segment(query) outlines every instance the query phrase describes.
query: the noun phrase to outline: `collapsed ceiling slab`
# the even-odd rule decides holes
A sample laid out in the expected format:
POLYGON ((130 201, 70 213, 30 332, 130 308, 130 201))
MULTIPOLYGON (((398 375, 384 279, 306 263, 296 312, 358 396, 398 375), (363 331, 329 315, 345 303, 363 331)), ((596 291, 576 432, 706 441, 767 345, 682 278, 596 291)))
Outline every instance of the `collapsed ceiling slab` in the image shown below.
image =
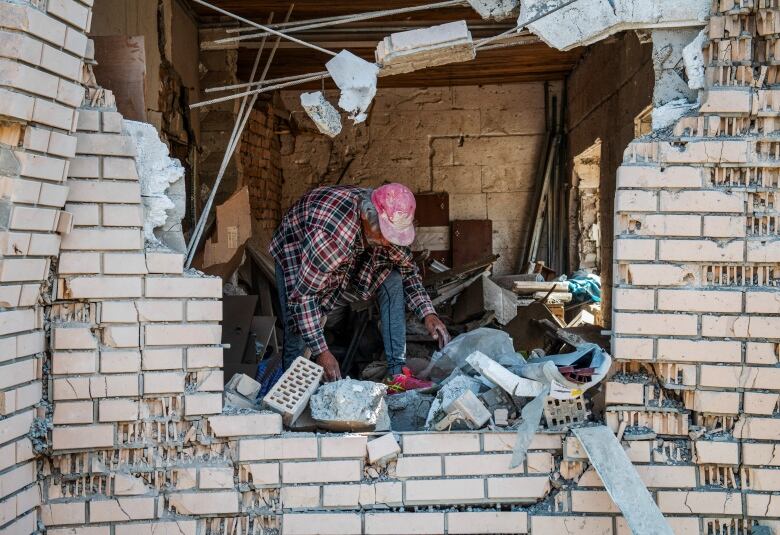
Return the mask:
POLYGON ((537 18, 547 12, 551 13, 527 25, 529 29, 551 47, 564 51, 592 44, 621 31, 654 28, 670 28, 703 27, 709 14, 710 4, 709 0, 647 0, 640 2, 632 0, 581 0, 571 3, 571 0, 527 0, 522 3, 518 25, 523 28, 527 21, 537 18))

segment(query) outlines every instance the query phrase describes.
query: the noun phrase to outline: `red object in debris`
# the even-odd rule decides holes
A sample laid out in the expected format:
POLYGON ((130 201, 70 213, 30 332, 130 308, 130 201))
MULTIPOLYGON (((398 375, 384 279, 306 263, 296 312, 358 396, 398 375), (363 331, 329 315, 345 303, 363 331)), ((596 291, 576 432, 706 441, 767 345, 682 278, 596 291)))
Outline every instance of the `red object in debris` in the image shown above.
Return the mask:
POLYGON ((411 390, 430 388, 433 384, 432 382, 419 379, 413 376, 410 369, 406 367, 403 368, 403 373, 394 375, 392 378, 386 380, 385 383, 388 387, 388 394, 390 395, 400 393, 411 390))

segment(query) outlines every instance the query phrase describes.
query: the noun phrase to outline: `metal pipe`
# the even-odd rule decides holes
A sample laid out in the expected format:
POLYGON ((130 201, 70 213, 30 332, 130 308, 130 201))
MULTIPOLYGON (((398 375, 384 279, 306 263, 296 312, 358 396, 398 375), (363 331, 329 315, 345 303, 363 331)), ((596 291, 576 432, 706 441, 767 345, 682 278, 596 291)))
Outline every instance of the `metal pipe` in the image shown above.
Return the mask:
POLYGON ((275 84, 289 81, 298 80, 319 74, 327 74, 328 71, 322 71, 317 73, 310 73, 267 80, 260 82, 252 82, 209 88, 205 89, 204 92, 209 93, 249 87, 260 86, 275 84))
POLYGON ((233 95, 222 97, 207 101, 197 103, 189 105, 191 109, 202 107, 208 105, 227 101, 249 95, 254 95, 294 86, 314 81, 327 79, 331 77, 329 73, 325 74, 317 74, 308 76, 308 77, 279 84, 263 87, 256 89, 233 95))

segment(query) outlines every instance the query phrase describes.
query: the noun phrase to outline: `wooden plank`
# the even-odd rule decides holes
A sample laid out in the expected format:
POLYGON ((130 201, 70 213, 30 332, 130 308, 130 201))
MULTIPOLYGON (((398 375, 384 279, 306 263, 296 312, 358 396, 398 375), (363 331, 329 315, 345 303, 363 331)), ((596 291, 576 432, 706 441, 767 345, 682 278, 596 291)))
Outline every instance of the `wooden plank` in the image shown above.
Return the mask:
POLYGON ((415 198, 417 206, 415 215, 416 217, 416 223, 418 227, 440 227, 449 225, 449 195, 446 191, 436 193, 416 194, 415 198))
MULTIPOLYGON (((511 48, 480 51, 474 61, 445 65, 402 75, 380 78, 378 88, 399 87, 431 87, 435 86, 516 83, 563 79, 578 61, 583 51, 578 49, 567 52, 557 51, 540 42, 511 48)), ((315 51, 299 48, 280 50, 269 72, 269 78, 297 75, 320 71, 328 57, 315 51)), ((248 77, 256 51, 248 49, 239 49, 238 76, 243 80, 248 77)), ((374 49, 355 49, 354 53, 374 62, 374 49)), ((320 89, 321 82, 299 86, 296 89, 320 89)), ((324 86, 328 89, 336 88, 331 82, 326 82, 324 86)))
POLYGON ((563 292, 568 293, 569 287, 567 282, 544 282, 522 281, 515 281, 513 285, 513 292, 520 294, 532 294, 538 292, 548 292, 552 290, 556 292, 563 292))
POLYGON ((453 267, 458 267, 488 256, 493 252, 492 237, 493 239, 492 220, 457 220, 452 222, 451 227, 451 244, 453 267))

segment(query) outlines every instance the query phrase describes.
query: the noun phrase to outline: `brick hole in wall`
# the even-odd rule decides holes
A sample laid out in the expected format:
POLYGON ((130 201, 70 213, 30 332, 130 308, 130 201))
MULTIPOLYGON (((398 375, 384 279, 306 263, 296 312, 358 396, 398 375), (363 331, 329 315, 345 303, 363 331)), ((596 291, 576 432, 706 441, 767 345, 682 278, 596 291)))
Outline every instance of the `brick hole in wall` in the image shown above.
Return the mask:
MULTIPOLYGON (((568 531, 576 524, 583 533, 627 533, 627 526, 569 440, 541 437, 521 475, 488 474, 480 496, 470 476, 448 475, 464 464, 503 463, 508 437, 483 432, 476 440, 468 433, 449 436, 446 447, 404 435, 401 441, 406 459, 435 458, 452 491, 445 504, 422 505, 415 515, 381 516, 411 488, 410 504, 419 504, 430 476, 414 476, 404 481, 299 482, 301 474, 288 466, 306 463, 308 471, 330 474, 334 446, 354 468, 365 445, 349 435, 278 444, 276 436, 245 435, 247 429, 276 430, 274 421, 255 422, 247 415, 197 416, 214 410, 214 392, 190 390, 220 365, 207 364, 197 345, 179 354, 180 368, 158 371, 135 368, 116 374, 100 369, 111 380, 144 376, 137 388, 164 382, 181 393, 142 392, 116 399, 142 403, 150 412, 139 420, 108 424, 97 420, 113 399, 91 398, 98 381, 86 385, 87 399, 54 401, 62 408, 89 405, 80 422, 54 425, 60 439, 75 440, 77 454, 62 450, 35 458, 25 429, 36 399, 49 395, 40 380, 59 387, 70 374, 41 375, 30 364, 43 350, 43 332, 34 315, 37 285, 24 281, 22 291, 34 296, 13 301, 17 322, 9 376, 23 382, 3 389, 4 430, 3 455, 3 514, 0 531, 31 534, 39 518, 56 535, 82 529, 87 533, 122 535, 162 529, 178 533, 252 533, 287 522, 285 533, 306 532, 306 525, 334 522, 336 532, 387 531, 404 522, 429 522, 419 529, 436 533, 472 522, 502 532, 519 529, 541 533, 568 531), (539 496, 505 497, 502 482, 512 490, 536 488, 540 467, 582 474, 579 485, 556 493, 547 508, 493 512, 449 510, 472 500, 536 500, 539 496), (279 515, 267 514, 285 491, 290 507, 279 515), (96 447, 85 445, 111 426, 114 438, 96 447), (284 485, 284 465, 294 483, 284 485), (32 465, 37 462, 44 466, 37 477, 32 465), (43 494, 39 494, 36 477, 41 478, 43 494), (69 426, 81 430, 65 436, 69 426)), ((777 182, 777 142, 754 142, 747 163, 709 164, 701 174, 693 193, 675 205, 667 191, 692 177, 678 173, 682 156, 695 159, 696 142, 677 143, 629 152, 625 170, 640 166, 644 180, 653 180, 655 164, 662 162, 667 173, 658 187, 625 183, 618 193, 619 230, 634 230, 618 237, 615 342, 621 375, 656 376, 662 384, 608 385, 611 426, 623 422, 661 432, 661 438, 627 442, 633 461, 678 532, 748 534, 756 522, 775 527, 780 517, 772 496, 777 490, 777 367, 778 355, 775 294, 777 262, 770 222, 777 182), (662 247, 653 251, 621 245, 631 241, 680 241, 681 224, 669 235, 648 216, 691 216, 700 217, 696 240, 710 237, 719 247, 734 239, 761 245, 745 248, 743 258, 701 253, 705 258, 691 257, 685 247, 662 247), (665 415, 662 398, 680 402, 690 413, 665 415), (723 212, 692 203, 704 198, 718 199, 723 212), (696 426, 725 433, 714 440, 697 434, 696 426), (651 193, 628 203, 624 191, 651 193)), ((69 276, 50 312, 52 328, 81 338, 119 331, 94 319, 92 306, 111 297, 85 297, 83 280, 69 276)), ((714 45, 706 76, 721 91, 754 85, 753 65, 730 65, 752 55, 741 37, 738 46, 714 45)), ((727 118, 716 121, 707 116, 686 123, 685 137, 743 136, 773 132, 773 118, 727 118)), ((741 0, 713 18, 729 19, 732 32, 755 31, 755 19, 771 28, 777 2, 741 0)), ((23 126, 3 139, 22 153, 23 126)), ((146 278, 149 284, 177 277, 165 271, 146 278)), ((26 254, 28 245, 15 241, 16 254, 26 254)), ((166 296, 184 301, 191 289, 166 296)), ((186 318, 189 305, 182 305, 177 317, 186 318)), ((51 2, 53 14, 67 2, 51 2)), ((603 167, 615 156, 605 150, 603 167)), ((770 90, 754 89, 758 100, 770 90)), ((711 30, 711 40, 728 39, 711 30)), ((300 433, 282 438, 311 439, 300 433)), ((72 378, 100 375, 74 372, 72 378)), ((757 59, 764 42, 757 37, 757 59)), ((61 134, 61 126, 43 126, 61 134)), ((31 257, 56 256, 56 251, 31 257)), ((71 357, 79 350, 63 349, 71 357)))

